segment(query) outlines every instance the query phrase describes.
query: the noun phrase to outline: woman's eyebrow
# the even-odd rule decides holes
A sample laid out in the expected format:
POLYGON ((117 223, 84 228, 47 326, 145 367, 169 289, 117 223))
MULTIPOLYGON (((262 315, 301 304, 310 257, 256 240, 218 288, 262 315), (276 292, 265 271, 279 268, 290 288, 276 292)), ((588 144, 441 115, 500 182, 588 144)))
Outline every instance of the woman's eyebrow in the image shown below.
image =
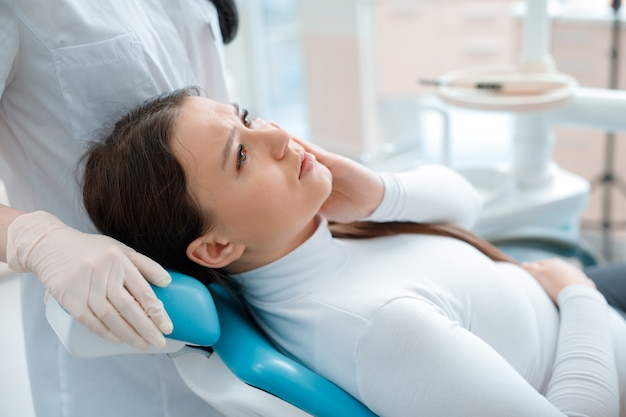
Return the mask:
MULTIPOLYGON (((222 169, 225 170, 226 165, 229 159, 230 159, 230 155, 232 148, 236 132, 236 125, 233 125, 229 133, 229 136, 227 140, 223 149, 222 169)), ((234 110, 236 116, 239 117, 239 107, 236 103, 232 103, 234 110)))

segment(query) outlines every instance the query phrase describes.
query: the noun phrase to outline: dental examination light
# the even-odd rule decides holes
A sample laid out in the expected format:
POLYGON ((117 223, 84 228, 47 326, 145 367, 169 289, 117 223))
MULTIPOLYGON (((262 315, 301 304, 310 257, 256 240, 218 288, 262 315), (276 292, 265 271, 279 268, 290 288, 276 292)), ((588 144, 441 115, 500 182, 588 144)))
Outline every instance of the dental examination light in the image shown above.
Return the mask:
POLYGON ((520 187, 535 187, 548 183, 554 176, 554 164, 551 157, 553 138, 543 111, 561 106, 569 101, 578 91, 578 83, 574 78, 557 70, 549 49, 550 41, 550 19, 548 13, 548 0, 527 0, 523 26, 522 52, 519 65, 504 67, 484 67, 463 69, 445 74, 438 80, 438 95, 446 103, 457 106, 481 110, 514 112, 515 117, 513 176, 520 187))
POLYGON ((577 239, 580 213, 586 208, 590 187, 589 181, 560 169, 552 159, 554 137, 552 129, 554 125, 590 128, 605 131, 626 131, 626 118, 623 110, 626 106, 626 91, 579 87, 576 79, 558 70, 550 51, 551 25, 548 0, 526 0, 523 18, 522 49, 519 62, 512 66, 466 68, 444 74, 435 80, 422 80, 421 84, 436 85, 438 98, 448 105, 480 110, 511 113, 514 117, 513 148, 513 162, 502 172, 501 167, 481 169, 483 178, 504 177, 514 185, 495 205, 486 208, 474 231, 488 238, 524 229, 527 225, 544 230, 555 227, 573 239, 577 239))
MULTIPOLYGON (((470 68, 444 74, 436 83, 438 87, 438 95, 443 102, 453 105, 472 109, 513 112, 515 116, 513 176, 520 187, 531 188, 543 186, 550 183, 554 178, 556 167, 551 157, 553 140, 551 125, 557 123, 568 125, 626 131, 626 119, 620 110, 626 103, 626 95, 623 91, 587 88, 580 88, 576 80, 567 74, 558 71, 550 51, 550 21, 548 0, 527 0, 523 24, 522 51, 519 63, 515 66, 505 67, 470 68)), ((613 0, 613 8, 619 8, 621 0, 613 0)))

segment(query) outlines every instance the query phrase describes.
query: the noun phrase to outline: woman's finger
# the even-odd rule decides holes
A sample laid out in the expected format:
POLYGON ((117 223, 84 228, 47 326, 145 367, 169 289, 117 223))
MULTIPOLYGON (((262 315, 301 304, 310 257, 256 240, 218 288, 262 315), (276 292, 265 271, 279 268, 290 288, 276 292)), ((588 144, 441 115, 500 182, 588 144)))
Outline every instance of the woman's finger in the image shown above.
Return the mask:
POLYGON ((303 140, 294 136, 293 135, 292 140, 293 140, 304 148, 308 152, 312 153, 316 158, 319 162, 325 165, 329 155, 332 155, 326 151, 322 148, 309 142, 303 140))

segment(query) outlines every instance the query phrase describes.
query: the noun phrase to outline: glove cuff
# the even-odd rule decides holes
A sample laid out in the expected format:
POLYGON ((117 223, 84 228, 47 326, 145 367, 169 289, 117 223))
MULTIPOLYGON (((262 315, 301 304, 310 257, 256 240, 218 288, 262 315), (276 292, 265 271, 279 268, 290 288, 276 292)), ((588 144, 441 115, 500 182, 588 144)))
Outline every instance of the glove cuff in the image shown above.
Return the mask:
POLYGON ((58 218, 49 213, 42 211, 37 211, 24 214, 16 218, 9 226, 7 230, 7 240, 6 255, 7 263, 10 269, 16 272, 35 272, 31 266, 30 256, 37 245, 51 230, 57 229, 66 226, 58 218))

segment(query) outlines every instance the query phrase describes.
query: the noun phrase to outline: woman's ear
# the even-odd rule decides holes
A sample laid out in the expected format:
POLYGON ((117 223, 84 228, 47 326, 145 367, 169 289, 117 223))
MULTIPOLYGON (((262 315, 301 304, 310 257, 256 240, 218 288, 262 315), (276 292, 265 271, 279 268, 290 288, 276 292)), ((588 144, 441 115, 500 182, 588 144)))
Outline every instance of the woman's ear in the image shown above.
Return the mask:
POLYGON ((243 253, 245 246, 227 241, 220 241, 216 239, 210 234, 206 234, 197 238, 188 245, 186 253, 189 258, 196 263, 206 267, 217 269, 225 267, 238 259, 243 253))

